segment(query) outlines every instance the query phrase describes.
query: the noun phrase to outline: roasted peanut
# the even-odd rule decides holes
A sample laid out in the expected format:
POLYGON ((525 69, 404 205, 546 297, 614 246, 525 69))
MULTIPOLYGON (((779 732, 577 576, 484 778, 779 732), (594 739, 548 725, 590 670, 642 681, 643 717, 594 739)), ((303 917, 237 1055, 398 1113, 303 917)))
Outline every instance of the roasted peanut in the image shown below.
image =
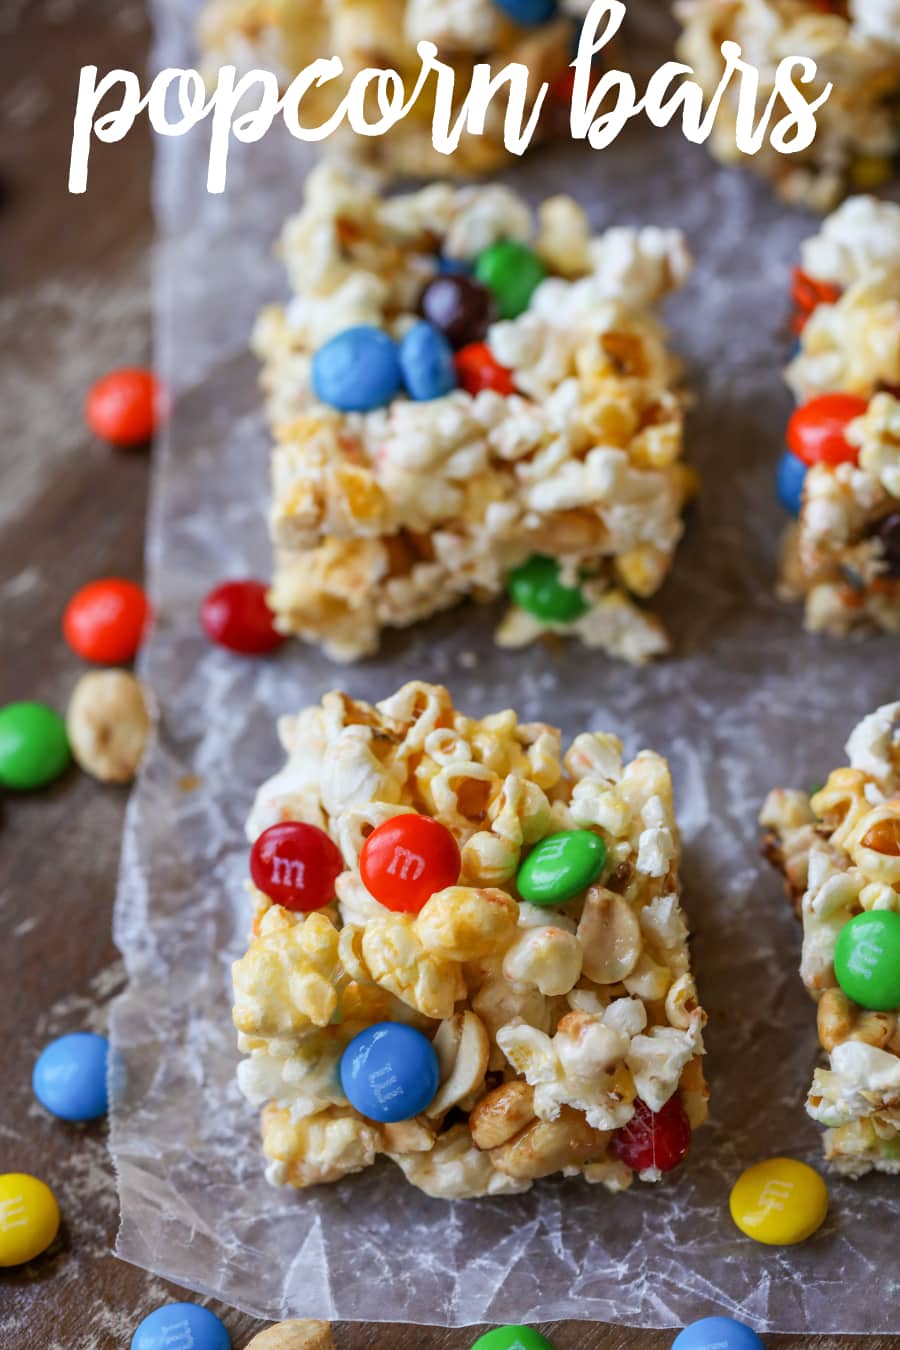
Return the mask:
POLYGON ((479 1149, 490 1150, 498 1147, 511 1139, 534 1118, 533 1100, 534 1096, 533 1087, 520 1080, 513 1080, 499 1086, 482 1098, 469 1117, 469 1125, 474 1143, 479 1149))

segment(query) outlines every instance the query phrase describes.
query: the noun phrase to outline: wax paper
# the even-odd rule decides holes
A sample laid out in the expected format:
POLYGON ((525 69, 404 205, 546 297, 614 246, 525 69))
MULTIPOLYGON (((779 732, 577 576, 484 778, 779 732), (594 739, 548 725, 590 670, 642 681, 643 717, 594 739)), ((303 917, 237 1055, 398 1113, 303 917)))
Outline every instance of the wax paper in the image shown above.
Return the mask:
MULTIPOLYGON (((728 1217, 728 1189, 742 1167, 776 1153, 820 1162, 820 1134, 802 1108, 817 1053, 814 1010, 798 980, 799 932, 776 878, 759 858, 757 812, 769 786, 814 784, 841 760, 848 730, 878 703, 900 696, 896 641, 837 642, 803 635, 798 612, 773 599, 780 512, 771 481, 790 404, 779 377, 790 343, 786 320, 789 269, 815 220, 783 206, 751 175, 721 168, 678 134, 634 123, 602 154, 571 144, 537 152, 508 171, 508 181, 533 198, 568 189, 588 206, 594 225, 652 222, 684 228, 698 261, 689 287, 669 303, 666 317, 696 399, 687 441, 704 486, 658 606, 675 640, 672 658, 638 671, 571 645, 501 653, 490 642, 497 611, 472 605, 388 638, 378 659, 343 668, 296 642, 268 661, 243 660, 207 645, 196 619, 201 596, 223 576, 266 575, 267 438, 246 341, 255 310, 285 286, 269 248, 282 218, 297 206, 309 150, 275 135, 232 154, 226 194, 207 196, 202 134, 159 142, 156 177, 159 242, 156 300, 157 366, 177 399, 158 454, 148 540, 148 580, 158 621, 140 664, 163 709, 160 731, 128 809, 115 929, 130 981, 113 1014, 112 1037, 124 1069, 111 1132, 121 1198, 120 1256, 261 1316, 396 1320, 445 1325, 576 1318, 665 1327, 719 1310, 768 1329, 799 1332, 900 1332, 896 1253, 899 1179, 830 1180, 831 1213, 819 1235, 797 1249, 765 1249, 740 1236, 728 1217), (274 721, 337 686, 374 700, 413 677, 446 682, 460 706, 473 714, 512 705, 524 718, 619 732, 630 753, 648 745, 671 757, 685 847, 683 870, 697 975, 709 1016, 707 1069, 713 1092, 710 1124, 697 1134, 687 1165, 666 1183, 614 1196, 579 1181, 546 1180, 522 1196, 450 1203, 425 1198, 387 1161, 338 1185, 297 1193, 264 1182, 256 1116, 235 1088, 236 1046, 230 1019, 230 962, 243 951, 248 923, 244 822, 257 785, 282 764, 274 721)), ((666 6, 630 3, 631 54, 651 69, 669 55, 666 6)), ((157 2, 160 64, 192 65, 190 13, 182 4, 157 2)))

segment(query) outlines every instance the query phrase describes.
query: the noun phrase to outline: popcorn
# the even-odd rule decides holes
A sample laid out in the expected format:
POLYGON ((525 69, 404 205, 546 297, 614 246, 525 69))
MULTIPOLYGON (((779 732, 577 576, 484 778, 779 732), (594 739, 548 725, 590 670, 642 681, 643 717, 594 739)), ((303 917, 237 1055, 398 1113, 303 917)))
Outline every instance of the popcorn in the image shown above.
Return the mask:
POLYGON ((813 464, 805 474, 798 520, 785 534, 780 575, 780 592, 786 599, 804 599, 806 628, 842 636, 862 627, 900 632, 900 400, 900 205, 857 196, 844 203, 802 249, 803 273, 798 274, 802 287, 826 288, 829 296, 796 317, 801 328, 799 350, 784 373, 791 390, 802 403, 830 394, 852 395, 869 403, 864 413, 849 422, 843 434, 855 462, 813 464))
POLYGON ((682 509, 691 488, 682 457, 683 407, 676 385, 678 370, 650 308, 687 278, 691 261, 679 231, 616 227, 592 239, 584 212, 570 197, 551 198, 534 217, 526 203, 501 185, 456 189, 440 185, 384 198, 375 179, 321 164, 308 179, 304 208, 283 227, 282 250, 295 294, 286 307, 265 309, 255 328, 254 346, 264 365, 261 380, 276 438, 271 460, 274 577, 269 597, 279 630, 319 643, 336 660, 355 660, 377 649, 383 628, 407 626, 472 596, 483 600, 505 593, 511 575, 536 555, 550 555, 583 598, 578 615, 558 618, 522 607, 521 593, 498 628, 498 643, 515 648, 557 631, 638 664, 668 650, 668 639, 658 619, 643 605, 664 582, 683 530, 682 509), (506 239, 530 244, 548 273, 519 317, 491 324, 486 339, 492 358, 511 373, 515 392, 455 390, 420 402, 400 396, 368 412, 342 412, 317 400, 312 387, 312 360, 324 340, 361 321, 399 338, 417 321, 420 292, 436 275, 440 255, 471 263, 482 250, 506 239))
POLYGON ((856 916, 878 909, 900 911, 900 864, 893 841, 900 836, 900 701, 870 713, 852 732, 846 747, 851 766, 832 771, 825 786, 811 796, 779 788, 769 794, 760 818, 768 831, 764 852, 783 872, 790 897, 795 900, 805 877, 799 906, 803 927, 801 977, 817 1003, 817 1030, 828 1064, 815 1070, 805 1106, 810 1116, 825 1126, 825 1156, 835 1169, 855 1178, 871 1170, 900 1174, 900 1010, 876 1011, 859 1006, 841 989, 835 970, 835 950, 841 933, 856 916))
MULTIPOLYGON (((752 160, 753 169, 770 179, 783 199, 821 211, 829 210, 851 187, 875 188, 889 179, 900 138, 894 107, 900 87, 900 17, 894 0, 851 0, 847 5, 824 5, 817 0, 679 0, 674 9, 684 26, 677 50, 709 97, 715 92, 725 68, 720 46, 725 39, 739 44, 743 60, 759 71, 761 100, 774 95, 776 66, 785 56, 794 55, 814 59, 818 72, 814 84, 803 89, 802 97, 810 102, 832 84, 830 96, 816 111, 816 136, 807 149, 786 156, 765 143, 752 160)), ((737 100, 730 88, 719 106, 710 141, 713 154, 724 163, 744 162, 735 144, 737 100)))
POLYGON ((340 847, 346 868, 336 880, 334 902, 308 913, 290 911, 251 887, 255 915, 248 950, 233 966, 240 1091, 261 1113, 268 1180, 297 1187, 329 1182, 363 1169, 384 1153, 425 1193, 442 1198, 516 1193, 552 1172, 583 1175, 616 1191, 631 1183, 631 1171, 614 1153, 615 1131, 628 1124, 641 1097, 654 1111, 677 1096, 692 1127, 704 1120, 702 1013, 688 966, 687 932, 678 901, 677 842, 666 762, 647 751, 623 765, 620 742, 605 733, 581 734, 564 753, 558 731, 542 724, 521 724, 511 710, 473 720, 457 710, 444 688, 414 681, 373 707, 336 692, 278 726, 288 764, 259 790, 247 829, 251 840, 298 809, 340 847), (439 1069, 437 1094, 418 1117, 386 1123, 365 1118, 348 1103, 339 1072, 344 1050, 359 1033, 383 1021, 408 1023, 431 1040, 439 1069), (373 828, 411 812, 429 815, 453 834, 462 861, 459 881, 432 893, 415 913, 388 909, 365 889, 359 856, 373 828), (607 861, 600 881, 562 904, 529 904, 519 898, 514 878, 535 844, 560 831, 584 829, 584 805, 616 790, 620 806, 591 827, 604 841, 607 861), (664 831, 672 846, 664 874, 636 867, 645 828, 664 831), (486 885, 481 874, 501 860, 502 880, 486 885))
MULTIPOLYGON (((315 60, 335 56, 342 60, 342 75, 304 92, 300 117, 305 126, 323 125, 336 111, 356 75, 367 68, 391 68, 399 74, 408 94, 415 88, 422 64, 415 48, 422 41, 436 44, 439 58, 455 69, 459 94, 468 90, 476 64, 487 61, 495 71, 512 62, 524 65, 529 73, 529 99, 533 99, 543 82, 552 85, 566 74, 579 21, 588 7, 588 0, 578 0, 539 24, 515 23, 494 0, 406 0, 392 5, 382 0, 335 0, 325 7, 314 0, 206 0, 199 16, 198 35, 210 83, 222 65, 235 65, 241 74, 255 68, 271 69, 284 87, 315 60)), ((364 137, 342 127, 330 141, 341 153, 387 165, 393 173, 419 177, 470 176, 494 171, 508 159, 503 140, 506 101, 500 96, 488 105, 483 134, 464 134, 454 154, 441 154, 432 144, 431 82, 404 119, 379 138, 364 137)), ((545 108, 537 132, 553 125, 552 108, 545 108)), ((375 102, 366 108, 369 121, 375 122, 375 102)), ((456 97, 453 118, 461 111, 456 97)))

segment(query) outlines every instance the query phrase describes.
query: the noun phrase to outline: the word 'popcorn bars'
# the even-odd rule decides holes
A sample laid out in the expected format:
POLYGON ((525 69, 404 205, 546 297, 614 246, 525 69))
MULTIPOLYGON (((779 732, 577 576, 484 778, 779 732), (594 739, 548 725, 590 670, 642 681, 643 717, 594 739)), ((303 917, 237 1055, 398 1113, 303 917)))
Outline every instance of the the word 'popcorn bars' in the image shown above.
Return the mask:
POLYGON ((785 534, 781 568, 781 590, 786 598, 804 600, 806 628, 842 635, 864 626, 900 632, 900 205, 859 196, 844 203, 802 247, 802 267, 795 269, 793 287, 798 351, 786 369, 786 379, 799 404, 788 425, 786 450, 778 469, 779 496, 796 520, 785 534))
POLYGON ((826 1128, 825 1153, 835 1169, 857 1177, 872 1169, 900 1174, 900 702, 882 707, 861 722, 847 742, 849 766, 832 771, 825 786, 811 793, 780 788, 769 794, 760 821, 769 830, 764 851, 781 870, 791 899, 800 910, 803 926, 801 977, 817 1003, 818 1038, 828 1058, 827 1068, 816 1069, 807 1100, 807 1112, 826 1128))
POLYGON ((567 196, 545 200, 535 215, 523 200, 501 185, 459 189, 439 183, 411 194, 382 198, 376 178, 322 166, 308 180, 305 207, 283 229, 282 248, 294 294, 288 304, 263 311, 254 335, 277 441, 272 457, 272 531, 277 561, 269 598, 279 629, 321 643, 334 659, 355 659, 375 649, 383 627, 408 625, 468 597, 487 599, 508 589, 514 602, 497 635, 502 645, 519 646, 547 631, 567 633, 633 662, 667 649, 663 626, 639 603, 659 589, 682 531, 681 513, 691 482, 682 460, 682 405, 674 386, 676 369, 650 308, 686 278, 691 262, 678 230, 614 228, 592 238, 584 212, 567 196))
MULTIPOLYGON (((343 65, 342 75, 304 93, 302 122, 311 127, 328 121, 358 75, 370 67, 396 70, 408 94, 416 87, 421 64, 416 45, 423 40, 437 45, 439 59, 454 69, 459 89, 453 110, 456 120, 476 64, 487 62, 495 73, 512 62, 526 67, 531 103, 545 81, 550 88, 539 125, 541 129, 567 128, 574 48, 587 0, 439 0, 294 0, 208 0, 200 16, 199 35, 209 71, 229 63, 244 72, 256 67, 275 72, 284 86, 320 57, 338 57, 343 65)), ((464 134, 455 153, 441 155, 432 144, 432 112, 435 90, 432 78, 404 120, 380 137, 344 133, 343 152, 382 163, 389 171, 417 176, 476 175, 494 170, 508 157, 504 144, 505 98, 500 94, 488 104, 483 134, 464 134)), ((370 123, 377 123, 380 114, 372 97, 370 123)))
MULTIPOLYGON (((807 149, 785 154, 765 142, 751 158, 736 150, 737 85, 725 98, 714 123, 710 143, 713 153, 724 163, 744 162, 770 179, 783 198, 825 212, 849 190, 875 188, 891 177, 893 159, 900 146, 900 125, 896 112, 900 88, 900 21, 895 0, 678 0, 675 9, 685 27, 677 48, 710 98, 716 91, 724 64, 720 45, 727 40, 739 43, 744 60, 760 72, 760 102, 774 96, 776 68, 785 54, 796 53, 816 62, 816 78, 802 87, 804 99, 812 103, 831 83, 831 94, 816 112, 817 134, 807 149)), ((788 109, 779 101, 775 115, 782 116, 788 109)))
POLYGON ((446 689, 414 681, 374 707, 336 692, 278 727, 289 758, 284 769, 260 789, 249 824, 255 917, 249 950, 234 966, 234 1019, 244 1055, 238 1082, 251 1104, 263 1106, 262 1131, 270 1181, 299 1187, 337 1180, 389 1155, 412 1183, 433 1196, 455 1198, 524 1191, 536 1179, 559 1171, 619 1190, 634 1178, 655 1181, 681 1161, 706 1113, 707 1092, 701 1067, 703 1015, 690 971, 686 927, 679 901, 678 846, 668 765, 648 750, 624 765, 617 738, 585 732, 563 753, 558 730, 542 724, 520 724, 511 710, 474 720, 455 710, 446 689))

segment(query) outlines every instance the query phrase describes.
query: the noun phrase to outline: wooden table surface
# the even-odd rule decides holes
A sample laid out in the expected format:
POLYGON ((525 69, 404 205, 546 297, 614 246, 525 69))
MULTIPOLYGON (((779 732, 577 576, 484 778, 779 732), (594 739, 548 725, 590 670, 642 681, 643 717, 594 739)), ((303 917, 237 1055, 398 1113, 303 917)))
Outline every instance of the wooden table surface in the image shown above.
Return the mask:
MULTIPOLYGON (((0 149, 0 342, 3 352, 0 435, 3 476, 0 497, 0 703, 29 696, 63 708, 81 666, 60 640, 59 614, 74 587, 104 573, 140 578, 148 470, 147 456, 117 454, 93 442, 84 430, 80 404, 89 381, 113 366, 148 359, 150 339, 148 281, 152 226, 148 197, 151 146, 144 129, 136 129, 119 145, 94 147, 87 195, 71 198, 66 183, 75 84, 81 64, 142 70, 149 34, 140 0, 2 0, 0 10, 0 106, 5 134, 0 149)), ((172 1297, 192 1297, 112 1257, 118 1207, 103 1126, 73 1127, 49 1118, 34 1102, 29 1083, 33 1060, 46 1039, 70 1030, 104 1027, 106 1005, 122 982, 110 924, 125 792, 97 784, 73 770, 49 792, 5 798, 0 823, 0 1026, 4 1029, 3 1091, 0 1095, 0 1171, 27 1170, 46 1178, 60 1200, 65 1226, 52 1251, 28 1267, 0 1273, 0 1347, 5 1350, 108 1350, 129 1346, 133 1326, 152 1308, 172 1297)), ((475 1340, 475 1331, 341 1324, 335 1329, 339 1349, 462 1350, 475 1340)), ((557 1350, 653 1350, 670 1345, 673 1335, 569 1322, 549 1330, 557 1350)), ((771 1345, 885 1349, 900 1338, 817 1338, 770 1337, 771 1345)), ((240 1350, 258 1326, 232 1310, 216 1305, 240 1350)))

